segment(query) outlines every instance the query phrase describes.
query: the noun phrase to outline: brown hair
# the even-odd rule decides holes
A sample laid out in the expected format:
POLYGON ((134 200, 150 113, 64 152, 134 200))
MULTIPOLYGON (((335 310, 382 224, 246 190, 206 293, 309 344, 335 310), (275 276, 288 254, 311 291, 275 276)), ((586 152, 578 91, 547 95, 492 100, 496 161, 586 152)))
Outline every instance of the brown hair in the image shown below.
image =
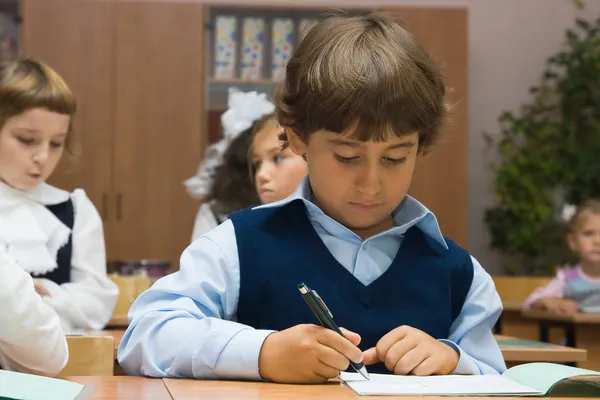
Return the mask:
MULTIPOLYGON (((308 30, 287 64, 285 81, 278 89, 274 99, 278 120, 282 127, 292 129, 306 143, 309 135, 321 129, 348 135, 360 141, 384 141, 392 134, 400 136, 415 132, 419 133, 419 151, 427 150, 439 136, 439 128, 445 113, 444 97, 445 89, 441 73, 430 55, 420 46, 415 37, 405 30, 399 20, 389 13, 377 12, 364 15, 354 15, 343 12, 331 12, 308 30)), ((287 139, 284 131, 280 138, 286 143, 287 139)))
MULTIPOLYGON (((51 68, 42 62, 31 59, 23 59, 0 63, 0 130, 7 120, 32 108, 43 108, 56 113, 72 116, 76 113, 76 103, 73 94, 63 79, 51 68)), ((72 154, 73 149, 72 126, 71 124, 66 141, 65 149, 72 154)))
POLYGON ((581 204, 577 206, 574 215, 570 219, 567 224, 567 228, 570 233, 577 231, 585 221, 591 215, 600 215, 600 199, 588 199, 581 204))

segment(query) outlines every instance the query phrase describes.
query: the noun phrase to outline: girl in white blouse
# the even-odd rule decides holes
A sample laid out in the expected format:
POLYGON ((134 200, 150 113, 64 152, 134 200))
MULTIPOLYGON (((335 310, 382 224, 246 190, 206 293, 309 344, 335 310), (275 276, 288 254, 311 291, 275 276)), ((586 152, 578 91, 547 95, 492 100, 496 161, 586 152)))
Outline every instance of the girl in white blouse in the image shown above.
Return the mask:
MULTIPOLYGON (((70 152, 73 140, 72 119, 76 106, 72 93, 58 74, 42 63, 32 60, 22 60, 0 65, 0 251, 32 277, 36 291, 46 305, 56 312, 65 331, 76 329, 102 329, 111 317, 118 295, 118 287, 107 277, 105 248, 101 218, 96 209, 83 190, 78 189, 71 193, 45 183, 66 151, 70 152)), ((11 353, 2 347, 6 344, 0 339, 0 350, 5 354, 11 353)), ((24 352, 30 346, 21 344, 24 352)), ((40 325, 50 323, 39 320, 40 325)), ((31 310, 33 316, 37 310, 31 310)))

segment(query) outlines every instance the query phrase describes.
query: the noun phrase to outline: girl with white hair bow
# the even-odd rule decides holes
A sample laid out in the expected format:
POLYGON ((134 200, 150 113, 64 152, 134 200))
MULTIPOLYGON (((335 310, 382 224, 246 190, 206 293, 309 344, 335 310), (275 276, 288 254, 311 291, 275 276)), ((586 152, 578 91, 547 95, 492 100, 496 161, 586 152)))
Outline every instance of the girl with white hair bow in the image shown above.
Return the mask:
POLYGON ((208 148, 196 175, 184 182, 189 194, 195 198, 204 201, 197 214, 192 235, 192 241, 214 228, 227 219, 228 214, 260 203, 249 168, 248 154, 252 144, 253 134, 258 125, 274 111, 274 105, 267 99, 266 94, 254 92, 242 92, 236 88, 229 88, 228 109, 221 117, 221 121, 223 129, 223 138, 208 148))

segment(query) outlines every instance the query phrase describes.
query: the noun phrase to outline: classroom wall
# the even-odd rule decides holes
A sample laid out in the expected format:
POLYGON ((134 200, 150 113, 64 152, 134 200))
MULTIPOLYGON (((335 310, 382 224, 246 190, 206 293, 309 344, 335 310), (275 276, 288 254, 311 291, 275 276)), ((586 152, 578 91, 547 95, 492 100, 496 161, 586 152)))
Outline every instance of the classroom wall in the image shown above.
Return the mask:
MULTIPOLYGON (((528 100, 528 87, 536 81, 543 69, 546 58, 558 50, 566 29, 571 26, 577 14, 592 19, 600 17, 600 0, 587 0, 587 8, 579 13, 569 0, 371 0, 371 5, 426 6, 463 6, 469 9, 469 89, 468 93, 469 109, 469 190, 468 235, 469 250, 491 274, 502 274, 502 265, 499 255, 489 249, 489 236, 483 220, 484 211, 494 201, 489 186, 492 174, 486 169, 486 160, 490 158, 482 153, 485 146, 482 132, 498 132, 497 118, 504 109, 516 110, 521 103, 528 100)), ((325 5, 324 0, 218 0, 219 4, 282 6, 288 5, 312 7, 325 5)), ((364 7, 365 0, 328 0, 327 5, 364 7)))

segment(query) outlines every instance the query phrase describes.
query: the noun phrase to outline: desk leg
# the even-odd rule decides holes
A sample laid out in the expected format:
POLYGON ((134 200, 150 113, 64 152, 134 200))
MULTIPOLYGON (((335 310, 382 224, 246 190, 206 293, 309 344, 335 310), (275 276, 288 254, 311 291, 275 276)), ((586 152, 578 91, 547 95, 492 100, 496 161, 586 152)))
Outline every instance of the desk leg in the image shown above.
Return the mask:
POLYGON ((549 328, 548 324, 540 320, 539 325, 539 338, 541 342, 548 343, 549 341, 549 328))
POLYGON ((566 346, 575 348, 576 346, 576 339, 575 330, 576 328, 574 324, 566 324, 565 326, 565 330, 566 346))

